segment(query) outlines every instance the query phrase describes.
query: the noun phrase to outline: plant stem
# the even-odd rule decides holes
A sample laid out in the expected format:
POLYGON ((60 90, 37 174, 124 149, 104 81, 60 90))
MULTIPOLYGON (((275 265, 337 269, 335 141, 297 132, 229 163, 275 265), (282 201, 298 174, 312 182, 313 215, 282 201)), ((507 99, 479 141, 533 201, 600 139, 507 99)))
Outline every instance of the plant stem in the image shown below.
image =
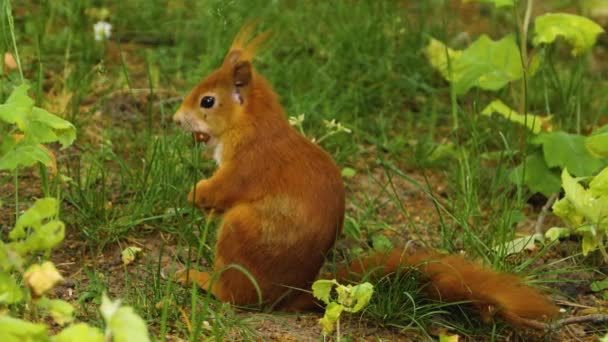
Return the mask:
POLYGON ((23 83, 25 80, 22 68, 16 41, 14 30, 14 22, 11 9, 10 0, 6 0, 5 5, 5 13, 7 17, 10 32, 14 51, 15 55, 15 60, 17 64, 21 80, 23 83))
POLYGON ((19 186, 18 177, 19 173, 19 169, 17 166, 14 171, 14 182, 15 202, 15 223, 16 223, 19 217, 19 195, 18 197, 19 186))
POLYGON ((340 318, 338 318, 336 322, 336 342, 340 342, 341 340, 340 323, 340 318))
POLYGON ((529 26, 533 5, 533 0, 528 0, 526 5, 526 9, 523 23, 522 28, 521 51, 523 59, 526 62, 525 66, 527 69, 527 38, 529 26))

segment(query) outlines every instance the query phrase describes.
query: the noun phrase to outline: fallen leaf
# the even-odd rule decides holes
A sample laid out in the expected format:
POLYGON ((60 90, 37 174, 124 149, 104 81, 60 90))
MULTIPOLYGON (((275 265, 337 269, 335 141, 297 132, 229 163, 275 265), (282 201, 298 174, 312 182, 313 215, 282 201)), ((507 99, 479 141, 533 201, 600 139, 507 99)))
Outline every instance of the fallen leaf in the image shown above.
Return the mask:
POLYGON ((29 267, 23 276, 28 287, 33 291, 36 296, 41 296, 50 289, 54 287, 57 283, 63 280, 63 279, 53 263, 49 261, 40 264, 35 264, 29 267))
POLYGON ((131 246, 126 248, 121 252, 121 257, 124 265, 127 265, 131 263, 135 260, 137 254, 141 252, 143 250, 140 248, 131 246))
POLYGON ((4 57, 4 65, 6 70, 8 71, 13 70, 18 68, 18 66, 15 59, 11 53, 5 52, 4 57))

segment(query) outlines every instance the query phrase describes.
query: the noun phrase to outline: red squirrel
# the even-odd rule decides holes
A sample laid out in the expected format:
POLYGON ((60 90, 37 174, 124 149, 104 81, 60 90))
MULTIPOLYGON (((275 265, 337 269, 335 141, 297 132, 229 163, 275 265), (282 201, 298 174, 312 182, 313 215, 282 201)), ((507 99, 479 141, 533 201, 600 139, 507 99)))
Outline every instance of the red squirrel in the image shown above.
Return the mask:
MULTIPOLYGON (((224 213, 216 241, 213 272, 183 271, 175 276, 181 282, 193 281, 221 301, 242 305, 259 303, 258 288, 264 302, 280 310, 297 311, 313 309, 315 303, 310 293, 293 289, 309 289, 318 276, 327 254, 333 246, 342 229, 345 207, 345 191, 340 171, 329 154, 291 127, 277 96, 266 79, 254 70, 251 61, 261 44, 267 37, 267 32, 252 39, 253 28, 251 24, 243 27, 234 40, 221 66, 200 82, 184 99, 173 120, 192 133, 196 140, 215 148, 214 157, 219 167, 210 178, 199 181, 187 197, 203 210, 211 209, 224 213), (258 289, 242 270, 229 266, 235 264, 245 269, 255 278, 258 289)), ((362 273, 380 267, 383 273, 393 272, 402 266, 417 267, 432 285, 427 287, 432 295, 447 301, 469 300, 479 309, 484 320, 495 314, 516 325, 527 319, 545 320, 556 316, 559 310, 549 300, 515 276, 496 272, 468 261, 459 256, 441 256, 425 251, 411 253, 397 249, 384 255, 371 256, 338 272, 337 277, 346 278, 348 272, 362 273)))

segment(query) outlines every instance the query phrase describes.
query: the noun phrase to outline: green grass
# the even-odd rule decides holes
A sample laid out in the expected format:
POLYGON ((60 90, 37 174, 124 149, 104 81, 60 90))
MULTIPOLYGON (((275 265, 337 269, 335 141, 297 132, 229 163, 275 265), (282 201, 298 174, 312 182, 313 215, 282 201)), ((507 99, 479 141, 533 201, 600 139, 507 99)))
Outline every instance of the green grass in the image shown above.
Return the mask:
MULTIPOLYGON (((77 124, 79 135, 76 146, 58 155, 62 174, 69 178, 46 185, 47 192, 63 197, 62 219, 87 245, 92 258, 131 236, 148 236, 160 232, 175 237, 174 245, 194 263, 211 261, 217 220, 208 220, 185 201, 187 192, 198 180, 212 174, 214 162, 199 157, 200 148, 193 148, 190 138, 169 122, 180 97, 220 63, 235 33, 248 17, 259 18, 261 28, 273 30, 273 40, 255 62, 257 69, 271 81, 289 115, 306 114, 303 129, 309 137, 324 135, 323 119, 335 119, 353 130, 352 134, 339 134, 322 142, 341 167, 353 167, 359 174, 346 184, 353 189, 365 178, 380 190, 372 193, 351 193, 347 199, 351 207, 347 215, 347 239, 339 243, 339 254, 369 249, 375 235, 387 230, 449 252, 462 250, 496 268, 557 283, 570 266, 549 267, 536 262, 550 247, 522 260, 507 259, 504 249, 494 249, 513 239, 516 220, 527 207, 530 194, 508 182, 508 172, 522 156, 521 129, 504 121, 481 117, 479 112, 492 97, 478 89, 452 103, 449 86, 430 67, 421 51, 431 36, 450 42, 463 24, 443 1, 421 1, 397 1, 324 2, 312 1, 125 1, 108 3, 114 39, 108 44, 93 41, 92 24, 96 21, 86 14, 98 1, 13 1, 14 32, 23 69, 38 104, 77 124), (399 183, 424 190, 436 219, 425 228, 416 223, 399 183), (444 179, 446 194, 439 194, 427 174, 444 179), (390 207, 407 219, 396 222, 381 212, 390 207), (483 154, 505 149, 503 157, 488 161, 483 154), (410 174, 424 175, 421 182, 410 174), (426 240, 429 230, 436 239, 426 240), (454 113, 460 125, 454 127, 454 113)), ((114 293, 136 309, 152 325, 159 338, 169 333, 196 340, 202 335, 218 339, 249 339, 256 334, 241 314, 194 289, 184 289, 163 279, 160 260, 164 255, 175 261, 178 257, 162 247, 157 262, 145 265, 142 275, 125 271, 121 293, 114 293), (204 329, 204 321, 211 322, 211 330, 204 329)), ((589 68, 585 58, 573 62, 558 51, 530 82, 527 103, 534 113, 552 112, 565 131, 584 132, 597 125, 606 109, 606 82, 589 68)), ((426 300, 408 276, 379 283, 377 291, 386 295, 368 309, 365 316, 371 323, 406 330, 417 329, 423 336, 431 324, 446 325, 467 336, 502 336, 503 327, 486 327, 445 314, 456 309, 426 300)), ((88 283, 80 288, 83 303, 97 298, 106 285, 96 270, 87 269, 88 283)), ((0 70, 0 103, 21 79, 17 71, 5 73, 0 70)), ((0 55, 13 50, 7 18, 3 10, 0 23, 0 55)), ((500 91, 498 96, 519 102, 519 84, 500 91)), ((493 14, 495 36, 505 33, 503 16, 493 14)), ((35 191, 21 194, 22 207, 40 194, 35 191)), ((5 210, 15 210, 10 201, 15 194, 1 194, 5 210)), ((83 320, 99 319, 94 311, 83 311, 83 320)), ((12 175, 0 173, 0 182, 12 182, 12 175)))

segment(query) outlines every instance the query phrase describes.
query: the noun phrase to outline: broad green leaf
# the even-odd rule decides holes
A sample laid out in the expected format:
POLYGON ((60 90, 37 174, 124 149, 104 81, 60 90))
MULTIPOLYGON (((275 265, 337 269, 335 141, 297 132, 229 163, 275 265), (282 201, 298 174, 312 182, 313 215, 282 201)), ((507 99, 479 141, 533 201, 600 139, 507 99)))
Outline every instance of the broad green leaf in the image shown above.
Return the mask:
POLYGON ((15 146, 15 148, 8 151, 4 154, 0 156, 0 170, 7 170, 11 171, 16 169, 19 166, 29 167, 38 162, 45 164, 51 163, 52 159, 47 150, 36 144, 31 144, 23 143, 15 146))
POLYGON ((326 335, 330 334, 333 332, 335 324, 338 320, 341 314, 344 309, 342 305, 334 302, 330 302, 326 307, 324 316, 318 320, 323 329, 323 334, 326 335))
POLYGON ((567 168, 569 171, 578 176, 588 176, 592 175, 600 169, 603 165, 602 161, 596 158, 590 154, 585 146, 585 137, 581 135, 571 134, 561 131, 547 133, 542 133, 532 139, 532 143, 542 145, 544 158, 549 167, 567 168))
POLYGON ((577 212, 582 215, 592 224, 601 224, 608 219, 608 196, 597 198, 591 194, 591 192, 585 189, 577 180, 570 176, 567 169, 564 169, 562 173, 562 184, 565 193, 565 197, 574 207, 577 212))
POLYGON ((335 285, 339 285, 335 279, 329 280, 321 279, 314 282, 312 286, 313 294, 314 297, 321 300, 326 304, 330 303, 331 290, 335 285))
POLYGON ((94 342, 104 342, 104 338, 103 334, 98 328, 92 327, 85 323, 78 323, 68 327, 55 336, 54 335, 51 339, 52 342, 75 342, 79 341, 94 342))
POLYGON ((52 217, 56 216, 58 209, 58 203, 56 199, 51 197, 37 200, 31 208, 30 208, 19 217, 13 230, 9 234, 9 238, 12 240, 21 239, 27 237, 26 228, 31 227, 35 229, 40 227, 43 223, 43 221, 52 217))
POLYGON ((145 342, 150 341, 146 324, 134 311, 131 307, 126 306, 122 307, 120 305, 120 301, 113 302, 104 294, 102 298, 102 303, 100 310, 106 323, 107 333, 111 334, 114 342, 128 342, 132 341, 139 342, 145 342))
POLYGON ((497 41, 493 41, 488 37, 482 34, 473 44, 463 51, 462 55, 454 62, 455 80, 455 90, 457 94, 464 94, 472 87, 478 87, 482 89, 494 91, 501 89, 507 84, 512 81, 520 79, 523 75, 523 71, 518 48, 513 35, 509 35, 497 41))
POLYGON ((71 123, 58 117, 39 107, 35 107, 33 101, 26 93, 30 86, 22 85, 14 89, 5 104, 0 105, 0 119, 8 123, 16 125, 20 131, 24 132, 24 141, 30 145, 59 141, 64 148, 72 144, 76 136, 76 129, 71 123))
POLYGON ((23 130, 26 136, 35 137, 35 141, 38 143, 46 143, 58 141, 62 146, 63 149, 72 144, 76 137, 76 129, 71 123, 52 114, 41 108, 34 107, 31 114, 29 125, 23 130))
POLYGON ((378 233, 379 234, 373 234, 371 239, 372 241, 372 245, 374 250, 379 251, 388 251, 392 249, 393 248, 393 244, 392 243, 388 237, 382 234, 378 233))
POLYGON ((524 75, 518 48, 513 35, 509 35, 497 41, 492 41, 487 35, 482 35, 466 49, 461 51, 447 50, 450 58, 451 75, 449 71, 445 45, 433 38, 425 50, 427 58, 433 67, 439 71, 446 80, 453 83, 455 92, 459 95, 465 94, 471 87, 478 87, 482 89, 495 91, 500 89, 510 82, 519 79, 524 75))
POLYGON ((449 68, 449 64, 451 64, 452 70, 452 74, 454 74, 454 70, 453 65, 457 59, 461 56, 462 52, 448 48, 445 44, 433 38, 431 38, 428 45, 425 49, 424 52, 429 62, 447 81, 452 82, 454 78, 453 76, 450 76, 449 68), (450 62, 448 64, 448 56, 450 62))
POLYGON ((545 232, 545 237, 550 241, 554 241, 558 240, 562 238, 566 238, 570 236, 572 231, 571 229, 558 227, 553 227, 551 228, 545 232))
POLYGON ((572 47, 571 53, 575 56, 582 54, 591 48, 595 43, 598 35, 604 31, 601 26, 589 19, 581 16, 564 13, 550 13, 536 17, 535 22, 535 34, 533 39, 533 43, 536 47, 541 44, 551 44, 560 36, 564 38, 572 47))
POLYGON ((26 94, 30 86, 23 84, 13 90, 13 91, 5 103, 0 105, 0 120, 4 121, 11 124, 16 124, 19 129, 23 131, 23 129, 26 125, 27 118, 30 114, 33 108, 34 104, 33 100, 26 94))
POLYGON ((463 0, 463 3, 477 2, 494 4, 497 8, 504 7, 513 7, 514 5, 514 0, 463 0))
POLYGON ((57 246, 64 240, 65 234, 65 226, 63 222, 57 220, 53 220, 45 224, 38 228, 35 228, 33 233, 24 241, 23 246, 27 251, 44 251, 49 250, 57 246))
POLYGON ((41 296, 56 285, 59 282, 63 280, 63 279, 53 263, 48 260, 40 265, 38 264, 31 265, 24 274, 24 279, 26 284, 36 296, 41 296))
POLYGON ((499 114, 508 120, 519 124, 525 126, 534 133, 537 134, 541 132, 541 130, 548 131, 552 131, 552 126, 550 122, 552 116, 543 117, 529 113, 526 115, 521 114, 510 108, 500 100, 493 100, 481 113, 482 115, 489 116, 495 113, 499 114))
POLYGON ((602 132, 604 133, 595 134, 586 138, 585 145, 588 151, 594 156, 598 158, 608 158, 608 132, 602 132))
POLYGON ((66 301, 55 299, 52 300, 46 297, 42 297, 36 302, 36 306, 43 310, 47 311, 55 322, 61 326, 71 322, 74 320, 74 307, 66 301))
POLYGON ((593 196, 598 197, 604 196, 608 196, 608 167, 606 167, 597 175, 593 178, 589 184, 589 190, 593 196))
POLYGON ((595 292, 599 292, 608 289, 608 278, 606 278, 604 279, 599 281, 595 281, 591 283, 591 290, 595 292))
POLYGON ((23 292, 22 290, 11 275, 1 270, 0 271, 0 304, 12 304, 21 302, 23 299, 23 292))
POLYGON ((355 299, 355 303, 354 307, 350 308, 345 308, 346 311, 353 312, 357 312, 364 308, 370 301, 374 291, 373 285, 368 282, 364 282, 366 283, 359 284, 352 287, 351 292, 351 296, 355 299))
POLYGON ((552 207, 553 213, 558 216, 564 220, 568 223, 570 227, 577 227, 582 225, 584 221, 585 217, 576 210, 576 209, 567 198, 562 198, 554 203, 552 207))
POLYGON ((534 193, 539 192, 548 197, 560 190, 560 181, 558 176, 551 171, 540 154, 532 154, 527 157, 526 160, 511 171, 509 178, 513 183, 526 186, 534 193))
POLYGON ((46 325, 39 323, 33 323, 23 320, 11 317, 4 314, 0 314, 0 337, 2 341, 48 341, 48 334, 46 325))

